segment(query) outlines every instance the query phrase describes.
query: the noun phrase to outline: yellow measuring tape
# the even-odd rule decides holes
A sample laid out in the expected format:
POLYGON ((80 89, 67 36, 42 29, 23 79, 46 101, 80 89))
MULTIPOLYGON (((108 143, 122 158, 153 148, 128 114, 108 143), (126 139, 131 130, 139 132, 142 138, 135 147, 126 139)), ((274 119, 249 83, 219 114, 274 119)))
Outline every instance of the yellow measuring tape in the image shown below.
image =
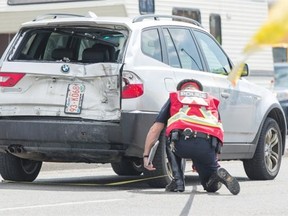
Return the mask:
POLYGON ((127 184, 132 183, 140 182, 149 180, 154 179, 161 178, 166 176, 168 175, 161 175, 163 176, 158 176, 154 177, 146 178, 139 179, 129 180, 115 182, 104 184, 86 183, 63 183, 59 182, 55 183, 51 183, 38 181, 32 182, 18 181, 2 180, 2 182, 7 183, 13 183, 30 184, 47 185, 60 185, 58 184, 65 185, 70 185, 87 186, 114 186, 127 184))
MULTIPOLYGON (((120 181, 116 182, 108 183, 104 184, 90 183, 67 183, 56 182, 58 183, 36 181, 34 182, 17 181, 3 180, 1 181, 4 183, 17 183, 26 184, 45 185, 58 185, 83 186, 112 186, 123 185, 133 183, 146 181, 165 177, 169 175, 163 175, 159 176, 152 177, 137 179, 120 181)), ((184 171, 187 172, 191 172, 189 171, 184 171)), ((53 180, 52 178, 51 180, 53 180)))

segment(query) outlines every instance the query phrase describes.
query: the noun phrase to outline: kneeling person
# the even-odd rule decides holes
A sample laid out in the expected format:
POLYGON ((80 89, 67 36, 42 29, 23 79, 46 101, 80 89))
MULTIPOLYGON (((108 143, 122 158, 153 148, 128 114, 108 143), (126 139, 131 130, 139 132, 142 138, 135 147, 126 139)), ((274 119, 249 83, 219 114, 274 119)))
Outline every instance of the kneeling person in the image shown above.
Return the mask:
POLYGON ((152 164, 147 165, 147 156, 153 144, 158 138, 161 132, 166 126, 167 146, 167 156, 172 168, 172 172, 174 178, 171 183, 166 186, 166 191, 181 192, 185 191, 184 172, 182 168, 182 159, 191 159, 195 168, 198 172, 201 183, 205 190, 209 192, 216 192, 221 187, 222 183, 226 186, 231 193, 235 195, 240 192, 240 187, 238 181, 233 177, 223 168, 218 164, 217 153, 220 153, 221 146, 223 145, 223 130, 218 111, 219 100, 211 96, 204 92, 201 83, 196 80, 188 79, 180 82, 177 87, 177 92, 170 93, 170 97, 161 110, 155 122, 150 129, 146 138, 144 153, 144 165, 146 169, 151 170, 155 169, 152 164))

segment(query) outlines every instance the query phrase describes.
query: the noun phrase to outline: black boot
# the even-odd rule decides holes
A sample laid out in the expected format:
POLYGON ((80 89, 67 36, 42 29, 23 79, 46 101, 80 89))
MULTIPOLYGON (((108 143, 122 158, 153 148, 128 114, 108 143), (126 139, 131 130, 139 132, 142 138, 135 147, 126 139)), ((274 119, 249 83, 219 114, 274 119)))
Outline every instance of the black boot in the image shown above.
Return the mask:
MULTIPOLYGON (((216 172, 212 174, 207 183, 207 185, 206 190, 211 189, 216 185, 221 182, 222 183, 226 186, 229 191, 234 195, 237 195, 240 191, 240 186, 236 178, 232 177, 228 172, 228 171, 223 168, 219 167, 216 172)), ((212 191, 211 191, 209 192, 214 192, 212 191)))
POLYGON ((222 184, 222 183, 217 180, 218 181, 214 181, 212 180, 213 182, 208 183, 206 188, 204 189, 208 192, 212 192, 213 193, 217 191, 221 188, 222 184))
POLYGON ((171 151, 169 145, 166 149, 168 159, 171 166, 172 172, 174 179, 166 186, 165 190, 171 192, 183 192, 185 189, 184 178, 184 174, 182 168, 182 158, 181 158, 174 154, 175 153, 171 151))

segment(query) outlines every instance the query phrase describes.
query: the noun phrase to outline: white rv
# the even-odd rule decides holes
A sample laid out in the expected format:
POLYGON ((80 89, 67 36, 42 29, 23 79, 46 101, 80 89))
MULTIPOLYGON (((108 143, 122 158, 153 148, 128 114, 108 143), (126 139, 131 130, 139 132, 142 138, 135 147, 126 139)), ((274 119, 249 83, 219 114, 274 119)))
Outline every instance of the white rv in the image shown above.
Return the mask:
MULTIPOLYGON (((40 15, 48 13, 61 13, 86 14, 89 10, 100 16, 128 16, 133 17, 140 14, 151 13, 166 15, 174 14, 194 18, 210 31, 221 44, 231 58, 235 63, 242 58, 242 49, 251 37, 268 16, 268 4, 267 0, 177 0, 114 0, 87 0, 83 1, 75 0, 0 0, 0 36, 4 50, 11 38, 11 34, 15 33, 21 24, 26 21, 29 21, 40 15)), ((258 82, 259 79, 255 79, 255 75, 265 76, 273 74, 273 60, 272 49, 270 48, 256 53, 247 60, 252 76, 252 81, 258 82)), ((261 84, 267 85, 266 82, 261 84)))

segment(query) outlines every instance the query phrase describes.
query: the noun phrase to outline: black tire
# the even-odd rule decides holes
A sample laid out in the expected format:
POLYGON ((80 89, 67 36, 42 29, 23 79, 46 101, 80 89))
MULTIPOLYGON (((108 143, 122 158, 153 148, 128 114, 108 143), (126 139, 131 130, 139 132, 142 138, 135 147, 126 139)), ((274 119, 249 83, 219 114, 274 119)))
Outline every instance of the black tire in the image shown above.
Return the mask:
POLYGON ((275 178, 279 172, 282 159, 282 141, 281 132, 277 123, 273 118, 267 118, 264 123, 259 139, 255 153, 252 159, 246 160, 243 161, 244 168, 247 175, 251 180, 271 180, 275 178))
POLYGON ((23 159, 19 158, 7 153, 0 153, 0 173, 2 177, 4 180, 17 181, 21 181, 30 182, 34 181, 37 177, 39 173, 42 166, 42 162, 40 161, 36 161, 25 159, 23 159))
POLYGON ((115 163, 111 163, 111 166, 113 170, 117 175, 122 176, 137 176, 142 174, 143 170, 143 168, 142 159, 123 158, 120 162, 115 163))
POLYGON ((147 178, 147 182, 151 187, 158 188, 165 188, 165 186, 171 182, 172 178, 172 172, 167 158, 166 151, 166 138, 163 130, 159 138, 159 143, 155 156, 154 155, 153 166, 157 169, 153 171, 151 171, 144 169, 143 171, 145 179, 146 178, 147 178))

